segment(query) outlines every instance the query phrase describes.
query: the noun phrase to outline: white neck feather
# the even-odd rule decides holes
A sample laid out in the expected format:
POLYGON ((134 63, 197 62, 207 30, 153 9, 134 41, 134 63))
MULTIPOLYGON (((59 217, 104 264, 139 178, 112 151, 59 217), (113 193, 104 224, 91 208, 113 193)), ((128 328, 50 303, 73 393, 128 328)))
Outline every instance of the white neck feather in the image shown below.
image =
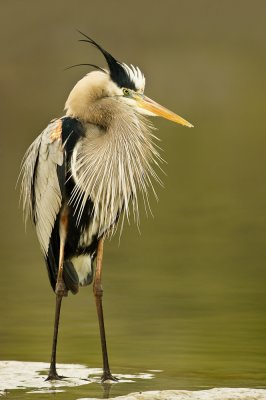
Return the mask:
POLYGON ((134 220, 139 224, 139 210, 138 201, 139 193, 143 197, 145 208, 149 208, 148 190, 150 186, 156 197, 152 182, 154 178, 158 183, 162 183, 154 170, 154 163, 158 166, 162 160, 153 141, 157 138, 153 135, 151 123, 142 117, 127 105, 119 104, 119 108, 115 111, 114 117, 106 130, 89 123, 86 136, 77 146, 73 154, 71 168, 76 185, 70 200, 75 206, 80 219, 86 202, 90 197, 94 204, 94 223, 98 225, 98 232, 99 236, 105 232, 110 234, 114 232, 118 214, 122 212, 128 219, 130 212, 130 199, 133 207, 134 220))

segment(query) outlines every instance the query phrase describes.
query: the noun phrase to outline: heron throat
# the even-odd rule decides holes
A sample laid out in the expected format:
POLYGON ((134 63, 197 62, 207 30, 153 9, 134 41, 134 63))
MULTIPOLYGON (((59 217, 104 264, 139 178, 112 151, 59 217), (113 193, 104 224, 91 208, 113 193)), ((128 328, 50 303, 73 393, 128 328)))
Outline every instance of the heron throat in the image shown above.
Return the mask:
POLYGON ((157 198, 153 184, 153 180, 162 183, 155 170, 163 160, 158 151, 158 146, 154 143, 157 139, 153 132, 153 127, 148 120, 126 105, 122 108, 121 103, 115 118, 108 117, 108 124, 98 125, 87 122, 85 136, 77 145, 73 153, 71 164, 71 173, 76 184, 69 202, 74 204, 80 220, 88 199, 92 200, 94 205, 92 229, 98 231, 98 236, 114 234, 119 216, 122 216, 122 220, 129 217, 132 209, 134 221, 139 225, 139 198, 143 199, 146 210, 150 209, 148 191, 149 187, 157 198))

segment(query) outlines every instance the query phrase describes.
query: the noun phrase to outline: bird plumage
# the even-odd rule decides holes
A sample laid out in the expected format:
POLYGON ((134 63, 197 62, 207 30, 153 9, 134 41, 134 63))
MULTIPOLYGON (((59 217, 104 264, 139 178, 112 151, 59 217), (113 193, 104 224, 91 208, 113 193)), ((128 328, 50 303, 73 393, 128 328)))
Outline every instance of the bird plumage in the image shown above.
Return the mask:
POLYGON ((76 186, 71 196, 70 202, 76 205, 80 216, 87 199, 91 198, 94 204, 94 223, 99 226, 98 230, 100 236, 111 227, 123 208, 128 217, 130 201, 132 202, 135 219, 138 221, 138 191, 147 202, 148 197, 148 187, 152 185, 152 177, 160 181, 154 169, 154 165, 159 163, 161 159, 157 149, 153 142, 155 137, 153 133, 151 123, 137 112, 131 105, 126 103, 121 99, 120 90, 115 86, 109 85, 108 78, 102 72, 92 72, 80 81, 70 94, 66 104, 66 114, 77 118, 81 118, 80 111, 82 109, 82 118, 86 125, 86 131, 84 139, 78 143, 73 153, 71 164, 71 170, 76 186), (89 98, 83 98, 83 89, 85 94, 89 92, 91 94, 89 98), (85 106, 85 111, 79 104, 80 100, 85 106), (109 92, 104 94, 104 91, 107 86, 109 92), (100 91, 102 97, 97 97, 100 91), (94 93, 93 87, 97 88, 94 93))
MULTIPOLYGON (((60 236, 59 228, 55 225, 56 219, 63 207, 68 209, 69 222, 65 250, 65 260, 67 264, 63 272, 70 270, 73 279, 80 275, 79 283, 83 284, 91 281, 92 267, 97 241, 102 236, 113 234, 117 221, 122 212, 129 218, 131 202, 135 219, 139 221, 138 196, 142 195, 144 202, 148 203, 148 189, 152 184, 152 178, 160 181, 154 169, 154 164, 158 165, 161 159, 157 149, 153 143, 154 137, 151 124, 130 105, 121 98, 121 90, 112 82, 107 74, 100 71, 94 71, 85 76, 72 90, 66 102, 66 116, 51 122, 31 146, 23 165, 22 192, 26 214, 33 216, 39 241, 47 262, 50 279, 54 289, 56 280, 56 267, 59 255, 59 239, 54 236, 60 236), (82 264, 76 257, 88 255, 87 265, 88 279, 83 278, 86 264, 84 256, 82 264), (73 237, 78 238, 74 244, 73 237)), ((77 281, 75 287, 72 291, 76 292, 77 281)))

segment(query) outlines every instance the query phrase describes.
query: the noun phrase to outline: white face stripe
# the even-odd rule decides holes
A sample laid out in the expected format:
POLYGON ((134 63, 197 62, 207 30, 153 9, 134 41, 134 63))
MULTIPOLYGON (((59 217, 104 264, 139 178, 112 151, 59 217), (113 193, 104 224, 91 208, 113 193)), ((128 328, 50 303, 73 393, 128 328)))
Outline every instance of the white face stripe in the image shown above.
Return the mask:
POLYGON ((124 69, 125 71, 128 75, 131 81, 132 80, 133 81, 137 89, 137 91, 144 92, 145 84, 145 79, 144 74, 140 71, 139 67, 136 67, 131 64, 129 67, 126 63, 121 63, 121 65, 124 69))

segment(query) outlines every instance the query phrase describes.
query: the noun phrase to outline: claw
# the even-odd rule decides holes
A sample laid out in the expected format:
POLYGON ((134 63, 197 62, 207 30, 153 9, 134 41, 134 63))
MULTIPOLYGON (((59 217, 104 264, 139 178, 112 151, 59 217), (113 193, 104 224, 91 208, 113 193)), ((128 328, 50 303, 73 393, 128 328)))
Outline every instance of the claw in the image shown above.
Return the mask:
POLYGON ((107 381, 109 381, 118 382, 119 380, 119 379, 113 376, 109 370, 108 372, 104 372, 101 378, 101 380, 103 383, 107 381))
POLYGON ((64 379, 65 377, 66 376, 62 376, 58 375, 56 371, 51 372, 50 370, 48 377, 45 380, 45 381, 60 380, 64 379))

